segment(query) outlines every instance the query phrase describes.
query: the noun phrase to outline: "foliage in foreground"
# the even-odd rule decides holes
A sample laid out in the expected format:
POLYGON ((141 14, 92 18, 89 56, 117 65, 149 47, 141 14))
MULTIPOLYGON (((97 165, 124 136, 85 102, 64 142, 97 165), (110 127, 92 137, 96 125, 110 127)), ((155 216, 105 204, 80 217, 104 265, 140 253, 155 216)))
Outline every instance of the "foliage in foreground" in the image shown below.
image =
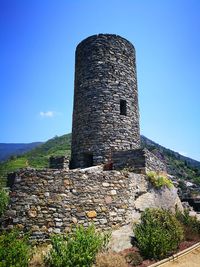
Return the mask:
POLYGON ((89 267, 94 263, 96 255, 106 244, 104 240, 109 241, 103 235, 95 231, 95 227, 92 225, 85 229, 83 226, 77 226, 75 230, 65 236, 54 236, 51 240, 52 244, 52 248, 48 254, 45 259, 47 266, 54 267, 89 267))
POLYGON ((154 187, 158 189, 162 187, 163 186, 167 186, 165 187, 172 188, 173 186, 173 184, 169 178, 168 180, 168 178, 165 174, 159 173, 152 171, 147 173, 147 176, 149 180, 153 185, 154 187))
POLYGON ((168 256, 177 250, 180 243, 183 238, 183 230, 180 223, 173 214, 169 211, 157 209, 146 209, 141 216, 141 223, 136 226, 134 231, 137 242, 137 245, 140 250, 141 254, 146 258, 151 259, 161 259, 168 256))
POLYGON ((9 197, 7 192, 3 189, 0 189, 0 217, 1 217, 7 206, 9 201, 9 197))
POLYGON ((30 253, 30 248, 28 244, 28 238, 26 237, 20 237, 19 233, 17 230, 13 230, 10 232, 3 232, 0 236, 0 267, 27 267, 28 265, 31 254, 30 253))
POLYGON ((182 224, 184 231, 184 236, 185 240, 189 241, 194 240, 199 240, 200 236, 200 222, 197 218, 196 216, 190 216, 189 214, 189 210, 187 209, 185 209, 183 213, 177 210, 176 211, 176 217, 181 224, 182 224))

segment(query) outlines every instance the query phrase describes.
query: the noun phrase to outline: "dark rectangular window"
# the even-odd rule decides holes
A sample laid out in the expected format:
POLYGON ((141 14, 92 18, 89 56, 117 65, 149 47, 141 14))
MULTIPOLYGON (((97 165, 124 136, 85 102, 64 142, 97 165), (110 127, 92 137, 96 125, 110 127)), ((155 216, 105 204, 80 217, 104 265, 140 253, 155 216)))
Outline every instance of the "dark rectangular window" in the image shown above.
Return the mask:
POLYGON ((125 115, 126 116, 127 115, 127 111, 126 100, 120 100, 120 115, 125 115))
POLYGON ((84 159, 84 167, 89 167, 93 166, 93 154, 86 153, 83 155, 84 159))

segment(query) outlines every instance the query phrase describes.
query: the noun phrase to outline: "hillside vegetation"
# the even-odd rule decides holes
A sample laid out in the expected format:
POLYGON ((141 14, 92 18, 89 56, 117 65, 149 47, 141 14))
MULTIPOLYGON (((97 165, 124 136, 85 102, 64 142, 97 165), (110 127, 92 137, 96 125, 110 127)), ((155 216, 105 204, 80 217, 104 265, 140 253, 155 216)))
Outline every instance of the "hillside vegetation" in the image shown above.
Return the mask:
MULTIPOLYGON (((55 137, 40 145, 28 152, 22 155, 18 156, 11 156, 10 159, 4 162, 0 163, 0 181, 5 181, 7 173, 17 170, 17 169, 26 167, 41 168, 48 167, 48 160, 50 156, 66 155, 70 156, 71 148, 71 134, 67 134, 59 137, 55 137)), ((141 135, 141 141, 142 147, 146 147, 148 149, 159 158, 165 162, 167 166, 169 174, 173 175, 179 178, 193 181, 200 184, 200 162, 183 156, 178 153, 164 147, 163 147, 147 138, 141 135)))
POLYGON ((197 161, 179 154, 179 153, 175 152, 160 145, 143 136, 141 136, 141 144, 144 148, 145 147, 160 159, 165 162, 165 163, 167 167, 168 173, 178 178, 186 180, 190 180, 200 185, 200 162, 197 161))
POLYGON ((0 164, 0 182, 4 184, 5 184, 5 180, 7 175, 7 173, 15 171, 20 168, 28 167, 39 168, 37 169, 48 167, 49 161, 49 157, 52 156, 57 156, 66 155, 70 156, 71 148, 70 149, 71 143, 71 134, 68 134, 58 137, 57 136, 38 146, 30 151, 19 156, 11 156, 8 161, 2 162, 0 164))

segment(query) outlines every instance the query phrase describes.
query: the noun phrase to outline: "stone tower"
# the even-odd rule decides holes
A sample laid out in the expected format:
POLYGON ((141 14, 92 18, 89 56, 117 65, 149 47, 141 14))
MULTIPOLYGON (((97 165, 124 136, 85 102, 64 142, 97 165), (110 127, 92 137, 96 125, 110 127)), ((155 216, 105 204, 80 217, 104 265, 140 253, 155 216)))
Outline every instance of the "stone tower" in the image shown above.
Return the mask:
POLYGON ((72 133, 72 145, 71 168, 82 168, 107 162, 112 158, 112 152, 117 151, 122 151, 140 148, 139 114, 135 54, 135 50, 132 44, 125 39, 117 35, 109 34, 99 34, 91 36, 81 42, 77 47, 76 52, 75 75, 74 103, 72 133))

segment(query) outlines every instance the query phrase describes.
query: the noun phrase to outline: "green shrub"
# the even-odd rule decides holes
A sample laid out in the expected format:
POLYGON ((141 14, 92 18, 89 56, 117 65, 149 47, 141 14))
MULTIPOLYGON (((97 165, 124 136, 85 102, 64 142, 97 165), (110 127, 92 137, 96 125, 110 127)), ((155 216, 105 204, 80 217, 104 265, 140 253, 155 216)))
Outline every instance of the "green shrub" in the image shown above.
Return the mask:
POLYGON ((9 197, 7 192, 3 189, 0 189, 0 217, 1 217, 7 206, 9 201, 9 197))
POLYGON ((187 226, 191 223, 191 216, 189 215, 189 211, 188 209, 184 209, 184 212, 181 212, 181 211, 177 209, 177 208, 176 206, 176 211, 175 215, 178 220, 184 225, 188 225, 187 226))
POLYGON ((158 209, 146 209, 141 216, 141 223, 136 226, 134 231, 137 242, 137 245, 140 250, 141 254, 146 258, 152 259, 161 259, 173 253, 178 247, 180 243, 183 238, 183 230, 181 225, 173 214, 169 211, 162 210, 158 209))
POLYGON ((156 187, 154 188, 161 188, 163 186, 167 186, 165 187, 172 188, 173 186, 173 184, 171 180, 164 174, 151 171, 147 173, 147 176, 149 180, 153 185, 154 186, 156 187))
POLYGON ((192 240, 198 240, 200 237, 200 222, 197 218, 196 216, 190 216, 189 214, 189 210, 187 209, 185 209, 184 212, 179 212, 181 211, 176 210, 176 217, 178 221, 182 224, 184 231, 184 236, 185 240, 189 241, 192 240))
POLYGON ((77 226, 76 229, 69 234, 65 236, 54 236, 51 240, 52 244, 52 248, 47 256, 46 255, 45 261, 48 266, 55 267, 87 267, 91 266, 95 259, 97 253, 105 244, 105 239, 103 235, 95 231, 95 227, 93 225, 86 228, 82 226, 77 226))
POLYGON ((13 230, 10 232, 3 232, 0 236, 0 267, 27 267, 31 255, 30 252, 30 248, 28 244, 28 238, 26 237, 20 237, 19 233, 17 230, 13 230))

